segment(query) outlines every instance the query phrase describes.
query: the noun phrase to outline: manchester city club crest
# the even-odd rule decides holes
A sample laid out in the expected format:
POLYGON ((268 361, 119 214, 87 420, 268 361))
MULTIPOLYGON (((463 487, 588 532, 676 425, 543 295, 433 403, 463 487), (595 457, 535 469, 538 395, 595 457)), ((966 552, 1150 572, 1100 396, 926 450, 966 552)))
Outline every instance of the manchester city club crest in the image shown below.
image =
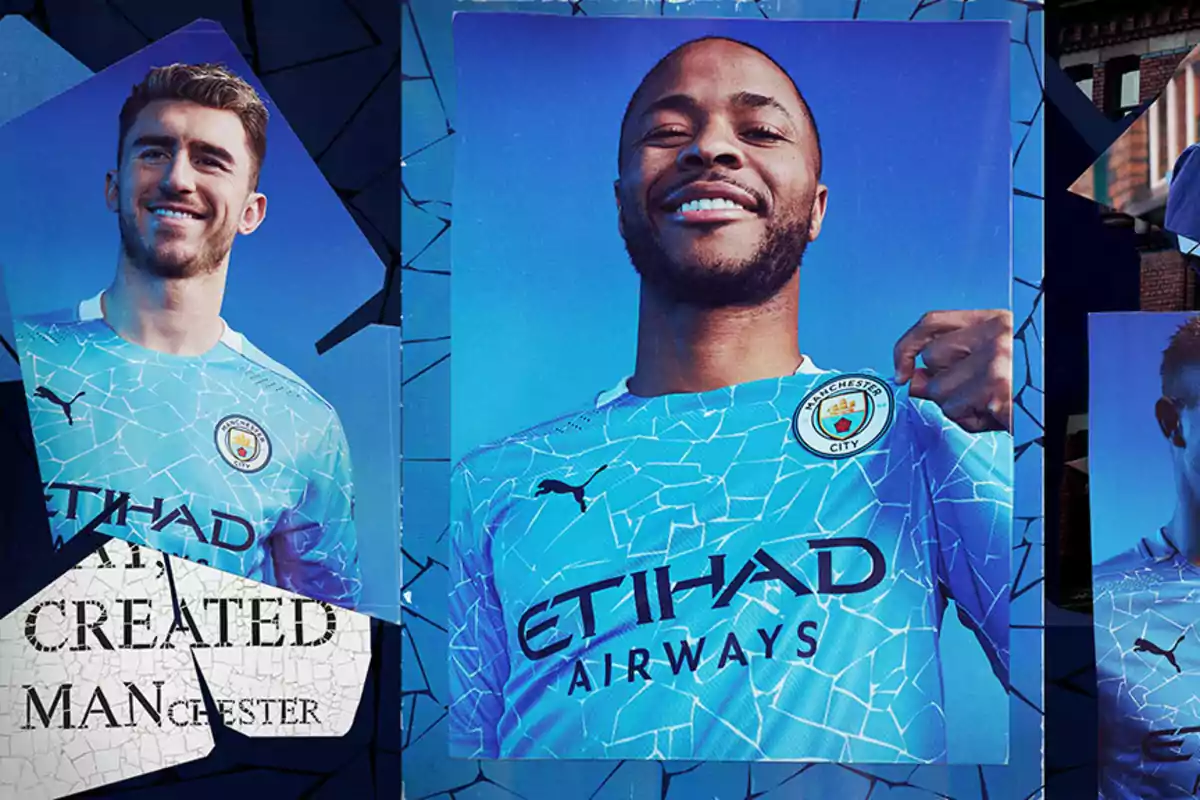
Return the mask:
POLYGON ((271 444, 266 432, 255 422, 244 416, 234 415, 223 418, 217 425, 215 432, 215 441, 218 452, 226 463, 239 471, 249 473, 259 471, 268 464, 271 454, 271 444))
POLYGON ((877 442, 891 426, 894 416, 894 396, 891 387, 885 382, 875 377, 866 375, 846 375, 825 383, 811 392, 801 401, 793 415, 793 432, 798 442, 807 450, 815 455, 828 458, 844 458, 860 453, 877 442))

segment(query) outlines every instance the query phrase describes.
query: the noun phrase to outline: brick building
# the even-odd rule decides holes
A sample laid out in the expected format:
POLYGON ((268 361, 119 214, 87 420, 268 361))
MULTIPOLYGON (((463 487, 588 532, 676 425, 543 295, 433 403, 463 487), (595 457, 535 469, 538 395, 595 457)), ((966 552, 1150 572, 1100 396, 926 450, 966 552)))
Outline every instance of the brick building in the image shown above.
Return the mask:
POLYGON ((1136 112, 1161 94, 1162 100, 1135 122, 1110 153, 1106 169, 1098 167, 1076 187, 1127 213, 1110 213, 1105 221, 1112 225, 1135 225, 1141 258, 1141 309, 1152 311, 1198 309, 1195 274, 1167 236, 1150 226, 1132 219, 1134 215, 1160 225, 1163 219, 1171 166, 1181 150, 1200 139, 1200 57, 1188 55, 1200 41, 1200 2, 1115 2, 1103 0, 1084 0, 1060 6, 1056 42, 1060 66, 1109 118, 1117 119, 1136 112))
MULTIPOLYGON (((1115 120, 1138 112, 1161 95, 1162 101, 1130 126, 1128 134, 1110 153, 1109 163, 1085 177, 1094 183, 1075 186, 1125 213, 1105 212, 1104 224, 1132 229, 1140 257, 1140 307, 1148 311, 1178 311, 1198 308, 1196 275, 1172 239, 1155 226, 1163 221, 1170 171, 1179 152, 1200 137, 1200 59, 1184 64, 1194 46, 1200 43, 1200 0, 1188 2, 1161 0, 1058 0, 1047 15, 1047 49, 1073 81, 1107 116, 1115 120)), ((1051 598, 1060 605, 1085 612, 1091 610, 1091 560, 1086 391, 1083 399, 1063 408, 1069 416, 1065 428, 1047 432, 1047 447, 1066 468, 1047 469, 1047 478, 1058 485, 1057 498, 1047 492, 1048 542, 1057 541, 1048 583, 1051 598)), ((1058 350, 1059 357, 1086 361, 1086 355, 1058 350)), ((1086 332, 1086 313, 1081 313, 1080 327, 1086 332)), ((1086 369, 1074 369, 1074 374, 1086 377, 1086 369)))

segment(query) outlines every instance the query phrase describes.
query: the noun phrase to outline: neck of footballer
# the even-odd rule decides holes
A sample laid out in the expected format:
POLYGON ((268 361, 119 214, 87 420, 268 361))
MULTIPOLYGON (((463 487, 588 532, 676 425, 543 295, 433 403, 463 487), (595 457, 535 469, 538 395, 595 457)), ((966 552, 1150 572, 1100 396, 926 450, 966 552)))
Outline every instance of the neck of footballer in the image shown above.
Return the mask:
POLYGON ((223 267, 210 274, 178 279, 155 278, 128 264, 123 258, 112 283, 101 296, 101 310, 105 321, 122 339, 150 350, 176 356, 199 356, 209 351, 219 342, 225 331, 225 324, 220 315, 224 292, 226 271, 223 267))
POLYGON ((674 302, 643 282, 639 306, 639 322, 635 371, 629 382, 629 390, 634 396, 649 397, 680 393, 699 393, 764 379, 785 377, 794 373, 803 361, 798 341, 798 272, 781 291, 761 305, 700 308, 674 302))
POLYGON ((1179 481, 1180 487, 1179 498, 1174 515, 1165 528, 1168 537, 1181 552, 1188 562, 1195 566, 1200 566, 1200 496, 1191 487, 1185 476, 1180 476, 1179 481))

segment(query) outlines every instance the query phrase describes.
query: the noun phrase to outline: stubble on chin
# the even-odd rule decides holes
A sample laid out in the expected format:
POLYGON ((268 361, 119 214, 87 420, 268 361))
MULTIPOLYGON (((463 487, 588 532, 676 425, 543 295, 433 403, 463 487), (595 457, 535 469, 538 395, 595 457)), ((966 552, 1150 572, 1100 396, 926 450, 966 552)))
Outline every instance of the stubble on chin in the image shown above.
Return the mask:
POLYGON ((146 245, 135 224, 128 219, 124 213, 119 216, 119 225, 122 252, 130 265, 140 271, 157 278, 169 280, 179 280, 212 274, 219 270, 221 264, 231 248, 233 237, 229 236, 227 241, 214 246, 211 240, 203 244, 199 251, 190 257, 180 258, 160 258, 151 247, 146 245))
POLYGON ((707 264, 697 261, 685 263, 674 260, 667 253, 653 227, 644 216, 635 217, 626 213, 623 206, 621 214, 625 248, 635 269, 644 281, 659 293, 677 303, 704 309, 762 305, 783 289, 799 269, 809 238, 812 223, 807 218, 781 222, 769 228, 751 252, 740 260, 710 259, 707 264))

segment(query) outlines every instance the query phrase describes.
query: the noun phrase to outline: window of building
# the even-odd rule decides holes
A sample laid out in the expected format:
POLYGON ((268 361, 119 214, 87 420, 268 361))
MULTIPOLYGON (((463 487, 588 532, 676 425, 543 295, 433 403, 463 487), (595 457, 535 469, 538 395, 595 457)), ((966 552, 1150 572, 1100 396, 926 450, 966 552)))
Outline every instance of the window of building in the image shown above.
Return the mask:
POLYGON ((1136 55, 1109 60, 1105 66, 1105 99, 1104 108, 1106 115, 1115 118, 1120 118, 1140 107, 1140 59, 1136 55))
POLYGON ((1094 69, 1092 65, 1077 65, 1064 70, 1068 76, 1089 100, 1093 99, 1094 85, 1094 69))
POLYGON ((1136 110, 1140 104, 1140 69, 1136 69, 1122 73, 1120 83, 1119 112, 1124 115, 1136 110))
POLYGON ((1147 113, 1149 152, 1150 184, 1156 189, 1169 183, 1175 161, 1185 148, 1196 142, 1200 135, 1200 76, 1198 72, 1199 62, 1191 59, 1174 75, 1147 113))

